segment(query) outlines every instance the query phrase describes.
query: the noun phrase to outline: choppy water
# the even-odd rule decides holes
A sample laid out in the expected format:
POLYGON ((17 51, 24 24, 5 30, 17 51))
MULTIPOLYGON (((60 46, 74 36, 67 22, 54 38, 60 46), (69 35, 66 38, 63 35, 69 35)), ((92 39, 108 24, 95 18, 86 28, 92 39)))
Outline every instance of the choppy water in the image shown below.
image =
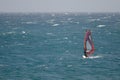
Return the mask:
POLYGON ((23 14, 17 13, 19 14, 13 13, 1 13, 0 16, 0 80, 120 80, 120 14, 118 13, 102 13, 96 14, 76 13, 49 13, 23 14), (95 47, 95 52, 93 56, 89 58, 84 59, 82 56, 83 54, 83 40, 85 32, 85 29, 91 29, 94 41, 95 47))

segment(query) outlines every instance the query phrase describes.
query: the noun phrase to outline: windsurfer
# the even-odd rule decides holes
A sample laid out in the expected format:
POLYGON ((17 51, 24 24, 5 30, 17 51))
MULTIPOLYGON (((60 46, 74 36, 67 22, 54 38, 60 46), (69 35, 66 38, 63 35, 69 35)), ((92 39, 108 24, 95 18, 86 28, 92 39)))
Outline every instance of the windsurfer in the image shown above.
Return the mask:
POLYGON ((91 31, 90 30, 86 30, 86 32, 84 40, 84 55, 85 57, 89 57, 91 53, 92 55, 94 52, 94 47, 93 43, 91 39, 91 31), (90 51, 87 51, 86 41, 87 42, 88 41, 92 48, 90 51))

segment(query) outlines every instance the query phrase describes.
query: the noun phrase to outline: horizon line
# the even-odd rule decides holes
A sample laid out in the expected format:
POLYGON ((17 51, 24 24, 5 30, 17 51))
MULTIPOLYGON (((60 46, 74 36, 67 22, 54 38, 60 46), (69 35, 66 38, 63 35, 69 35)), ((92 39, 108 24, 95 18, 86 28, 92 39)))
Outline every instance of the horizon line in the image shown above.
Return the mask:
POLYGON ((95 11, 91 12, 85 12, 73 11, 74 12, 70 11, 68 11, 64 12, 66 11, 60 12, 59 11, 57 12, 58 11, 54 12, 56 11, 50 12, 51 11, 46 12, 48 11, 42 12, 20 12, 22 11, 18 12, 10 11, 6 12, 8 11, 2 11, 4 12, 0 12, 1 13, 67 13, 65 14, 70 13, 89 13, 87 14, 96 13, 120 13, 119 11, 115 11, 107 12, 108 11, 104 12, 106 11, 101 12, 103 11, 99 11, 93 12, 95 11))

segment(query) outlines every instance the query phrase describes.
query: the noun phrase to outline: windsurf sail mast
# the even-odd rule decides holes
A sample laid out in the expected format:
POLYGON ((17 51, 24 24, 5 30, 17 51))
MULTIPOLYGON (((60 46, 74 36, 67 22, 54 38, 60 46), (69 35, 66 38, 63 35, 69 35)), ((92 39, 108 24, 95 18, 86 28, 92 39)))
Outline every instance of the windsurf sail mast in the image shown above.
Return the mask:
POLYGON ((87 57, 92 54, 94 53, 94 45, 92 39, 92 35, 90 30, 86 30, 86 33, 84 39, 84 55, 87 57))

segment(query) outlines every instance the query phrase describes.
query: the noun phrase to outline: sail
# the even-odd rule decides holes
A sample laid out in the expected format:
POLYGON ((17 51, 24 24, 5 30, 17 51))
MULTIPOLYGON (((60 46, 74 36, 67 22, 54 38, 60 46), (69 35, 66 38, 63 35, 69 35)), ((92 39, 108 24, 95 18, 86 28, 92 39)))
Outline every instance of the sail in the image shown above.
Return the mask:
POLYGON ((87 30, 84 38, 84 52, 88 55, 90 55, 94 53, 94 45, 92 40, 92 36, 90 30, 87 30))

